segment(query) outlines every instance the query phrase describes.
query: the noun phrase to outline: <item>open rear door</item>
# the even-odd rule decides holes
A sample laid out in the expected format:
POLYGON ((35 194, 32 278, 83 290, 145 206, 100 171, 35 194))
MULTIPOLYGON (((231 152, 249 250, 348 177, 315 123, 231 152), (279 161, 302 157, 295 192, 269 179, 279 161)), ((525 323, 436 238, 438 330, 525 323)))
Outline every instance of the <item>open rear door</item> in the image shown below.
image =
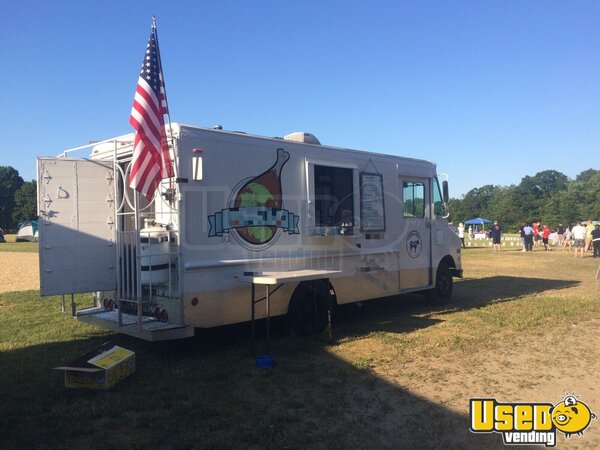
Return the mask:
POLYGON ((112 162, 65 158, 43 158, 38 158, 39 256, 40 264, 40 292, 42 296, 112 290, 116 289, 115 202, 115 180, 112 162))

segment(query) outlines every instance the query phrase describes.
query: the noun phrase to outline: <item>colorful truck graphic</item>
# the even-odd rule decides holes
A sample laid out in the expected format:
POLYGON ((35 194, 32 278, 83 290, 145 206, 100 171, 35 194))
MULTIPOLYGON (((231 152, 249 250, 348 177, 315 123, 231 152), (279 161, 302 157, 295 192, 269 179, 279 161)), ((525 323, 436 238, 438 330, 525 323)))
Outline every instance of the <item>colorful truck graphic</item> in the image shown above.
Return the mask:
POLYGON ((225 233, 234 232, 246 243, 252 246, 261 246, 268 243, 274 239, 279 229, 290 234, 299 234, 299 217, 290 211, 283 209, 281 181, 282 168, 291 156, 282 148, 278 148, 276 161, 271 167, 261 174, 244 183, 234 196, 233 207, 222 210, 208 217, 210 227, 209 232, 209 237, 221 236, 225 233))

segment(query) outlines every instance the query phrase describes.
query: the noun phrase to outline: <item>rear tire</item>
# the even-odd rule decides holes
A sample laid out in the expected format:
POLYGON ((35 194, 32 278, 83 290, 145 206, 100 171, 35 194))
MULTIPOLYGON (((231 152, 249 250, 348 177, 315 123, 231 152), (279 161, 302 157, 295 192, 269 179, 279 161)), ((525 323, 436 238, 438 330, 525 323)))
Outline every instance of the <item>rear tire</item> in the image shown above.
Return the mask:
POLYGON ((328 301, 329 289, 326 282, 321 281, 317 281, 313 283, 304 283, 299 286, 294 293, 290 302, 288 314, 291 329, 295 334, 302 335, 306 335, 318 333, 324 330, 328 322, 328 301))
POLYGON ((435 287, 427 292, 426 295, 427 300, 431 305, 440 306, 448 304, 451 300, 453 289, 453 279, 449 267, 445 262, 441 262, 438 267, 436 274, 436 278, 435 287))

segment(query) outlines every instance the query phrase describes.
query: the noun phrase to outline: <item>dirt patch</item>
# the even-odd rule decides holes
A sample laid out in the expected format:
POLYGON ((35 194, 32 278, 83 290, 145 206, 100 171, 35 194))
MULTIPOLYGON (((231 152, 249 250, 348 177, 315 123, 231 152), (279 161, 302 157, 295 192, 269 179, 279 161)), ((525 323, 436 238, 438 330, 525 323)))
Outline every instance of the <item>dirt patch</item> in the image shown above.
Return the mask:
MULTIPOLYGON (((590 259, 579 262, 580 281, 570 272, 562 268, 572 266, 572 256, 544 262, 537 254, 536 271, 524 265, 507 270, 500 259, 490 262, 482 257, 471 267, 468 273, 500 280, 495 293, 480 292, 479 297, 489 296, 490 304, 479 307, 466 307, 464 312, 428 314, 431 325, 408 331, 401 327, 344 342, 330 349, 335 356, 380 380, 367 395, 394 398, 389 392, 409 392, 412 399, 424 399, 426 405, 438 405, 463 419, 456 421, 444 419, 448 414, 436 416, 435 408, 425 407, 421 401, 391 404, 392 412, 381 416, 379 422, 385 434, 402 437, 403 430, 425 429, 432 439, 424 446, 456 448, 504 448, 501 435, 495 433, 487 435, 469 433, 469 398, 494 398, 501 402, 545 402, 556 404, 566 395, 575 394, 599 416, 600 404, 600 319, 596 307, 583 317, 567 311, 568 306, 559 306, 564 300, 575 297, 589 298, 593 304, 600 298, 600 282, 592 278, 598 268, 590 259), (478 323, 489 328, 491 334, 485 334, 476 327, 478 323), (573 320, 561 320, 562 308, 573 320), (549 274, 547 280, 540 277, 540 267, 549 274), (506 300, 494 307, 495 295, 506 300), (429 416, 437 417, 441 422, 433 423, 429 416), (527 299, 521 306, 519 298, 527 299), (556 266, 562 270, 551 271, 556 266), (525 282, 526 286, 514 286, 525 282)), ((595 419, 582 436, 573 436, 567 439, 563 433, 557 433, 557 448, 600 448, 600 419, 595 419)), ((457 300, 461 298, 465 284, 457 287, 457 300)), ((489 280, 485 285, 496 286, 489 280)))
POLYGON ((11 252, 0 252, 0 293, 7 292, 16 291, 35 290, 39 289, 39 265, 37 253, 11 252))
MULTIPOLYGON (((378 335, 344 343, 332 349, 336 357, 369 372, 384 383, 378 383, 374 390, 381 390, 381 398, 389 397, 389 386, 394 387, 394 391, 408 391, 413 396, 440 405, 462 417, 469 418, 469 398, 494 398, 501 402, 541 402, 558 403, 565 395, 575 393, 598 415, 600 396, 598 371, 600 331, 600 318, 584 322, 545 330, 544 334, 525 331, 518 338, 513 336, 509 344, 502 335, 484 347, 447 351, 415 348, 399 351, 396 345, 381 342, 378 335), (398 370, 397 358, 406 361, 402 368, 398 370), (559 349, 555 343, 561 342, 559 349)), ((485 444, 503 448, 501 435, 483 437, 469 433, 467 420, 463 423, 438 424, 433 428, 442 428, 439 438, 450 439, 449 444, 458 448, 482 448, 485 444)), ((412 427, 403 415, 407 415, 427 427, 429 410, 418 410, 419 402, 413 402, 416 406, 396 405, 397 410, 381 419, 381 427, 389 431, 412 427)), ((594 422, 583 436, 575 436, 567 440, 561 432, 556 437, 560 448, 600 448, 600 427, 594 422)), ((364 393, 372 396, 377 393, 364 393)))

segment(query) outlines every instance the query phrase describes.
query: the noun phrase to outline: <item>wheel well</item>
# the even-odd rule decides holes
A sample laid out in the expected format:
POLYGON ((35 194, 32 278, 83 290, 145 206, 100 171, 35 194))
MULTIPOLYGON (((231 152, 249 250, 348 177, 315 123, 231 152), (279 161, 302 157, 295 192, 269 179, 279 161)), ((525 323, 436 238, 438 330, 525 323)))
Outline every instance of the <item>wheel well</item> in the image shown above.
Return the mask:
POLYGON ((324 330, 331 319, 331 310, 334 302, 330 303, 332 290, 331 285, 328 279, 319 279, 300 283, 294 291, 290 300, 287 313, 287 317, 291 330, 299 335, 306 335, 320 332, 324 330))
POLYGON ((287 312, 289 312, 290 305, 296 296, 303 295, 305 291, 313 289, 314 284, 317 284, 317 289, 321 290, 322 288, 324 294, 326 293, 325 289, 329 290, 331 296, 332 306, 337 306, 337 297, 334 289, 329 279, 320 279, 312 281, 306 281, 300 282, 293 292, 288 303, 287 308, 287 312))
POLYGON ((454 268, 455 266, 455 262, 451 255, 445 255, 440 261, 437 266, 433 268, 433 282, 435 285, 437 275, 437 271, 439 267, 441 264, 445 264, 450 268, 454 268))
POLYGON ((453 289, 452 272, 455 268, 455 262, 450 255, 447 255, 441 259, 436 269, 433 287, 425 292, 426 298, 428 299, 429 303, 435 306, 441 306, 447 304, 451 298, 453 289))
POLYGON ((454 268, 456 265, 456 264, 452 256, 448 255, 447 255, 443 257, 438 265, 444 263, 450 268, 454 268))

